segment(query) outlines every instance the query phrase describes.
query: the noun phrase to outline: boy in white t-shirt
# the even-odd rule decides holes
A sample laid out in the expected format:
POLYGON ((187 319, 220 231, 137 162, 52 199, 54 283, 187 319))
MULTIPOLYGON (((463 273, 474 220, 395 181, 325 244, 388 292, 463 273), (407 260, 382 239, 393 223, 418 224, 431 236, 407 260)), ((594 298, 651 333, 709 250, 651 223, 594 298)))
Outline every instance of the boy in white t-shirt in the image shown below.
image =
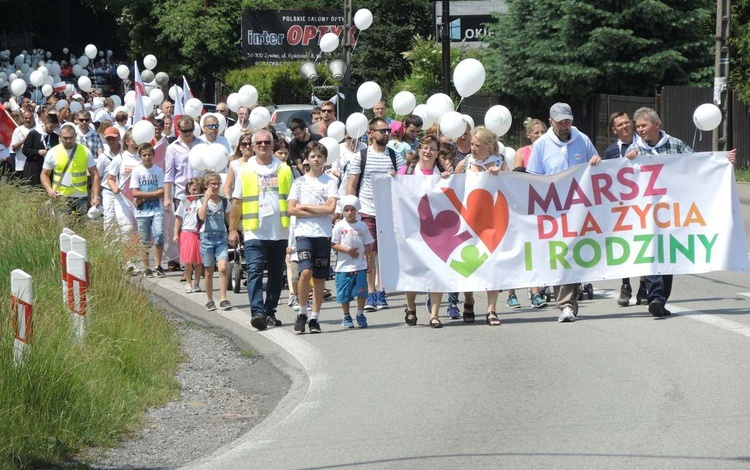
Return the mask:
POLYGON ((368 263, 371 257, 374 240, 367 226, 357 217, 360 206, 358 198, 353 195, 347 195, 342 198, 341 204, 343 212, 343 219, 336 223, 333 229, 332 240, 332 249, 338 253, 335 282, 337 295, 337 302, 341 304, 344 316, 342 326, 346 328, 355 328, 350 313, 350 301, 357 298, 357 310, 356 319, 358 326, 362 328, 367 327, 367 320, 364 314, 364 309, 367 296, 367 281, 368 263))
POLYGON ((304 301, 308 298, 311 278, 313 285, 313 302, 309 325, 310 333, 321 333, 318 317, 322 303, 325 280, 329 277, 332 228, 331 219, 336 207, 338 195, 337 180, 323 172, 327 157, 327 148, 316 142, 310 142, 305 149, 305 157, 310 169, 307 173, 293 182, 288 197, 288 214, 296 217, 295 237, 300 277, 298 284, 298 296, 302 300, 294 329, 296 334, 304 333, 307 322, 307 307, 304 301))
POLYGON ((164 241, 164 230, 162 200, 164 193, 164 172, 160 167, 153 165, 154 149, 150 144, 144 143, 137 148, 141 158, 141 163, 132 171, 130 179, 130 187, 134 196, 135 214, 140 240, 145 247, 143 260, 145 268, 144 277, 165 277, 166 275, 161 266, 164 241), (149 267, 149 248, 152 242, 155 247, 155 254, 156 268, 152 271, 149 267))

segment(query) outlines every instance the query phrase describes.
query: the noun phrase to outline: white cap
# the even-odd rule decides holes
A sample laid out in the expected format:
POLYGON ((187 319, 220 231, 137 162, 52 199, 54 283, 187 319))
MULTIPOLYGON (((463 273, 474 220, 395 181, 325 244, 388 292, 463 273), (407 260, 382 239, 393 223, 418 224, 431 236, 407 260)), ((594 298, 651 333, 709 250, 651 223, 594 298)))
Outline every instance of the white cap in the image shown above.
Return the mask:
POLYGON ((346 195, 341 198, 341 206, 342 210, 348 206, 352 206, 358 211, 361 209, 360 202, 357 196, 351 195, 346 195))

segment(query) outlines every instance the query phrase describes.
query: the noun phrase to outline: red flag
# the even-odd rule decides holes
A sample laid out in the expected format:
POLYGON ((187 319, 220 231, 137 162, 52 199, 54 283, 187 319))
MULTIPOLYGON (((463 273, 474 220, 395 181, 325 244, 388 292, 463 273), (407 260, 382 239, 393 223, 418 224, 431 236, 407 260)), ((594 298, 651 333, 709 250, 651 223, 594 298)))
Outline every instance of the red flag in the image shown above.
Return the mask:
POLYGON ((53 85, 53 91, 56 92, 64 92, 66 89, 66 83, 64 82, 58 82, 53 85))
POLYGON ((137 62, 134 62, 134 82, 135 98, 136 96, 133 118, 133 124, 139 121, 147 118, 143 104, 142 98, 145 94, 145 87, 142 81, 137 62))
POLYGON ((172 127, 175 137, 179 137, 180 134, 179 131, 178 121, 181 116, 185 115, 184 108, 183 99, 180 95, 180 88, 174 85, 177 98, 175 101, 173 111, 174 114, 173 119, 173 125, 172 127))
POLYGON ((10 147, 13 133, 18 126, 13 119, 2 105, 0 105, 0 140, 6 147, 10 147))

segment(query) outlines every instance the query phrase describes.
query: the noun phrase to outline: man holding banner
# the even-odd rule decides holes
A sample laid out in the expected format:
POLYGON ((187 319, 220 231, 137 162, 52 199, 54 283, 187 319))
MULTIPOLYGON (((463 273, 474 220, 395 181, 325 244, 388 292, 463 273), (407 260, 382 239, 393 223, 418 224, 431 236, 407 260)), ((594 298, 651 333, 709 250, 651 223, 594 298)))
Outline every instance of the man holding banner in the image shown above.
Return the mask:
MULTIPOLYGON (((550 129, 533 144, 526 171, 533 174, 548 175, 563 171, 573 166, 587 162, 593 166, 602 161, 589 138, 572 126, 573 122, 572 110, 567 103, 555 103, 550 109, 550 129)), ((570 322, 575 321, 578 311, 578 293, 579 283, 554 286, 554 292, 556 304, 561 311, 558 322, 570 322)))
MULTIPOLYGON (((634 114, 637 136, 636 141, 629 146, 625 155, 629 160, 637 157, 664 154, 672 154, 693 153, 692 149, 682 141, 667 134, 660 129, 661 121, 659 116, 652 108, 641 107, 634 114)), ((673 279, 673 275, 654 275, 645 277, 649 312, 655 317, 669 316, 671 312, 664 307, 671 293, 673 279)), ((736 149, 729 153, 728 159, 733 165, 736 159, 736 149)))

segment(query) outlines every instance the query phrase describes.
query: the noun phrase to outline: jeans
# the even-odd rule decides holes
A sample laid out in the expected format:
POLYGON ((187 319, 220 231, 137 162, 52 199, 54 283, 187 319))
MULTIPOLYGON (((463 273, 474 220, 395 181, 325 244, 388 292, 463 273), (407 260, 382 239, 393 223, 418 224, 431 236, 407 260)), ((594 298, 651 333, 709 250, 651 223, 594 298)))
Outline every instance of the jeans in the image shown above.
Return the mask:
POLYGON ((288 244, 288 240, 263 240, 253 239, 244 241, 244 251, 247 268, 247 291, 252 315, 260 315, 275 314, 278 304, 283 283, 283 278, 286 274, 285 263, 286 249, 288 244), (265 302, 263 298, 263 277, 264 267, 268 270, 265 302))
POLYGON ((666 303, 671 293, 673 279, 673 275, 655 275, 653 276, 645 276, 646 283, 647 299, 649 303, 656 301, 663 305, 666 303))

